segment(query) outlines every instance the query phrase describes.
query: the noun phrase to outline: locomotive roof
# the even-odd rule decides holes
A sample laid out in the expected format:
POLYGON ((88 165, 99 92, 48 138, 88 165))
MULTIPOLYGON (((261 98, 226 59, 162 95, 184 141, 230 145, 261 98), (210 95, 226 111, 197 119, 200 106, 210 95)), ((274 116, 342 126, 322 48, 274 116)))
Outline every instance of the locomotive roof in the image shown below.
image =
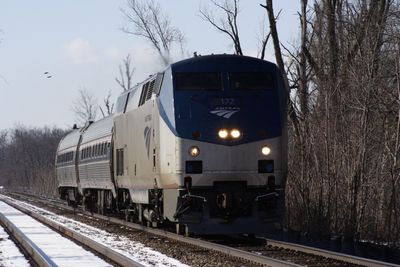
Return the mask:
MULTIPOLYGON (((230 67, 235 68, 236 72, 238 69, 238 67, 242 68, 246 71, 268 70, 273 71, 276 69, 276 65, 274 63, 256 58, 247 56, 243 56, 228 54, 218 54, 216 55, 212 55, 198 56, 186 59, 170 64, 166 69, 170 68, 174 71, 180 72, 201 71, 213 71, 213 69, 226 69, 230 67)), ((131 89, 127 91, 122 92, 119 96, 125 95, 138 89, 140 85, 145 84, 149 80, 154 79, 155 73, 138 83, 131 89)), ((162 72, 166 70, 164 69, 162 72)))
POLYGON ((212 55, 200 56, 194 57, 171 64, 171 67, 173 71, 183 72, 188 71, 211 71, 215 68, 216 69, 225 69, 229 70, 231 67, 235 69, 242 68, 248 71, 262 69, 264 70, 269 69, 272 71, 276 69, 276 65, 273 63, 253 57, 233 55, 223 54, 218 55, 212 55))

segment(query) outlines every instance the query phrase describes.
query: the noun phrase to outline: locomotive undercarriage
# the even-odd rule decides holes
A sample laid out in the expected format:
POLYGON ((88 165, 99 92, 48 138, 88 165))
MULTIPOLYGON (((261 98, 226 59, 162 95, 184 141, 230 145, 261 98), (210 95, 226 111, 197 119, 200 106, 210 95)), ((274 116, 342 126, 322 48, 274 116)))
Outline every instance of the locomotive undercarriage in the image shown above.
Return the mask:
MULTIPOLYGON (((276 227, 276 222, 281 221, 283 209, 283 190, 273 189, 266 187, 247 186, 245 182, 226 182, 215 182, 213 186, 207 187, 198 187, 177 189, 176 201, 175 212, 172 219, 168 219, 164 216, 163 203, 165 195, 163 189, 156 189, 148 190, 149 196, 149 203, 133 203, 128 189, 119 189, 117 199, 114 198, 110 190, 94 189, 84 189, 82 198, 78 193, 76 188, 60 189, 61 195, 67 200, 69 205, 74 206, 81 203, 85 210, 102 214, 123 216, 127 221, 138 223, 152 227, 158 227, 162 225, 175 225, 177 234, 226 234, 245 233, 252 234, 265 232, 276 227), (72 201, 70 195, 75 195, 72 201)), ((172 198, 164 200, 173 202, 172 198)))
POLYGON ((59 190, 59 194, 61 198, 62 199, 66 201, 67 201, 68 205, 71 206, 76 206, 80 203, 81 199, 81 197, 76 187, 60 187, 59 190))
MULTIPOLYGON (((176 224, 176 229, 177 233, 212 234, 231 233, 260 233, 276 227, 276 222, 281 221, 283 208, 283 190, 275 189, 270 189, 266 187, 248 187, 245 182, 215 182, 213 187, 196 187, 177 190, 175 213, 172 220, 165 217, 163 206, 165 195, 162 189, 157 189, 149 190, 149 203, 135 203, 130 200, 129 190, 120 190, 118 196, 118 200, 120 211, 125 217, 127 221, 137 222, 148 226, 157 227, 163 224, 176 224)), ((165 199, 165 201, 173 202, 173 199, 165 199)))
POLYGON ((95 212, 103 215, 106 214, 114 214, 117 209, 117 205, 116 201, 113 197, 111 190, 97 189, 84 189, 83 191, 82 204, 84 209, 91 212, 95 212))
POLYGON ((269 228, 276 228, 275 223, 281 221, 283 208, 283 190, 269 189, 265 187, 247 187, 245 182, 215 182, 213 187, 200 187, 185 191, 178 199, 177 210, 174 216, 178 223, 186 226, 185 231, 198 234, 207 233, 207 234, 236 233, 251 233, 251 234, 264 232, 269 228))
POLYGON ((163 196, 161 189, 156 189, 148 190, 149 196, 149 203, 136 203, 131 200, 129 192, 127 189, 120 189, 118 193, 119 212, 125 216, 125 220, 132 222, 138 222, 144 225, 153 227, 157 227, 164 222, 162 206, 163 196))

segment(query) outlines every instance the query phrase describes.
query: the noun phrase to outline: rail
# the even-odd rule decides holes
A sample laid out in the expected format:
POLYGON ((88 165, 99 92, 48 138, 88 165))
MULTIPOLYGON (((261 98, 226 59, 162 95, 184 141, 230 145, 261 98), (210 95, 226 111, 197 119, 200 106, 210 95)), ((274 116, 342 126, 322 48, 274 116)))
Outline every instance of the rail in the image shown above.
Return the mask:
POLYGON ((400 265, 385 262, 374 260, 359 257, 321 249, 302 245, 284 242, 271 239, 265 239, 268 245, 279 247, 285 249, 296 250, 304 253, 316 255, 345 262, 361 265, 373 267, 400 267, 400 265))
MULTIPOLYGON (((129 222, 119 219, 85 211, 79 209, 80 213, 99 219, 150 233, 156 235, 199 247, 216 251, 252 262, 265 265, 276 266, 303 266, 292 262, 276 259, 264 256, 238 249, 194 238, 186 237, 164 230, 151 228, 138 224, 129 222)), ((349 255, 325 250, 301 245, 264 238, 268 245, 285 249, 304 253, 317 256, 321 256, 329 259, 336 260, 353 264, 368 266, 400 267, 400 265, 379 261, 349 255)), ((73 208, 52 202, 50 205, 67 209, 73 211, 73 208)), ((46 202, 42 198, 41 202, 46 202)))
MULTIPOLYGON (((80 243, 85 245, 94 251, 106 258, 111 260, 119 265, 124 266, 143 267, 143 265, 121 254, 75 231, 62 225, 47 218, 39 214, 33 212, 10 201, 4 198, 3 197, 2 201, 28 215, 34 218, 44 224, 52 228, 66 236, 80 243)), ((37 257, 42 254, 35 252, 31 258, 37 257)), ((39 265, 40 266, 58 266, 56 265, 39 265)))
POLYGON ((0 222, 6 229, 10 234, 11 237, 18 242, 18 243, 35 263, 37 265, 40 267, 53 267, 57 266, 46 253, 45 253, 31 240, 15 225, 5 216, 0 212, 0 222))

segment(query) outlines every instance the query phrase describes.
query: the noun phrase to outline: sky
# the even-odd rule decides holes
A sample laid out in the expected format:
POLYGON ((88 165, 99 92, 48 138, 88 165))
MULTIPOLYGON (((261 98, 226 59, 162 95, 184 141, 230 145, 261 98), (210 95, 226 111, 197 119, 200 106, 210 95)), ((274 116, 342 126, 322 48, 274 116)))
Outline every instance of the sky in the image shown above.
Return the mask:
MULTIPOLYGON (((139 82, 163 68, 157 54, 145 40, 123 32, 121 28, 128 25, 120 9, 126 7, 126 0, 61 0, 57 1, 51 0, 0 0, 0 130, 22 125, 30 127, 57 127, 68 129, 76 122, 76 117, 72 109, 73 104, 78 98, 79 90, 85 88, 95 96, 100 104, 110 91, 113 102, 122 91, 115 79, 119 74, 118 68, 125 56, 130 54, 135 68, 134 83, 139 82)), ((234 52, 230 40, 199 17, 199 6, 211 7, 209 0, 155 0, 170 18, 173 25, 177 27, 184 33, 186 56, 196 52, 202 55, 234 52)), ((257 56, 258 40, 262 22, 268 27, 264 9, 259 6, 264 0, 240 0, 239 31, 245 55, 257 56)), ((288 46, 295 43, 298 38, 298 20, 299 0, 273 1, 276 14, 281 9, 278 25, 281 42, 288 46)), ((271 40, 267 49, 267 60, 275 61, 271 40)), ((177 52, 172 59, 175 61, 186 58, 177 52)))

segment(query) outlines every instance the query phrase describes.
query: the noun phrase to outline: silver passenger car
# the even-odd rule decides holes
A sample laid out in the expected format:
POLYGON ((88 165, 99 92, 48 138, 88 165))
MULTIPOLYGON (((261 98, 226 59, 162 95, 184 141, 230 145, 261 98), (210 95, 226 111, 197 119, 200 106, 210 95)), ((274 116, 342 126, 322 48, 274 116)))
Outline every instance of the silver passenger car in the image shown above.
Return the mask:
POLYGON ((60 142, 58 146, 55 165, 56 165, 56 172, 59 185, 59 192, 62 198, 69 200, 70 199, 74 200, 76 193, 76 189, 78 185, 77 180, 77 174, 75 166, 76 162, 76 149, 79 143, 81 134, 79 129, 75 129, 63 138, 60 142))
POLYGON ((110 200, 112 196, 116 197, 116 193, 112 177, 111 166, 111 146, 113 122, 112 116, 111 116, 90 124, 83 132, 81 141, 79 147, 78 169, 80 185, 80 190, 84 197, 91 197, 91 199, 101 202, 105 201, 106 199, 110 200))

